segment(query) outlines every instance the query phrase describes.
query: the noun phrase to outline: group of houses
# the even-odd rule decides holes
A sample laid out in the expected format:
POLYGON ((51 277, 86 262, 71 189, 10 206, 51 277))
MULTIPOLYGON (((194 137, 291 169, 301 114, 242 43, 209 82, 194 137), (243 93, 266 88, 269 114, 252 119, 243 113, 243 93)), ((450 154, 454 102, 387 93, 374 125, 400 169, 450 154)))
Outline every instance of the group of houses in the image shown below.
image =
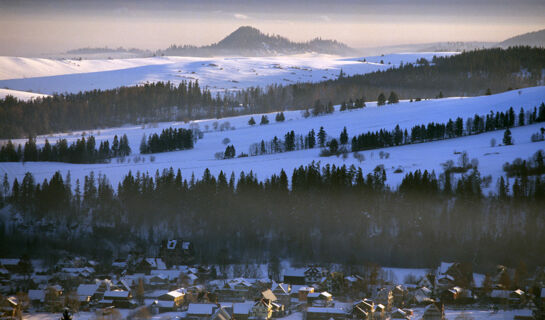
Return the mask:
POLYGON ((524 306, 537 309, 545 304, 545 270, 539 267, 534 275, 526 277, 526 285, 520 287, 506 286, 507 280, 517 278, 513 270, 500 265, 490 276, 476 274, 469 268, 460 263, 441 263, 436 270, 418 278, 394 281, 381 276, 376 268, 362 273, 345 274, 315 265, 287 269, 274 279, 238 278, 225 279, 225 275, 217 276, 219 268, 190 264, 194 259, 194 249, 190 242, 182 240, 163 241, 157 257, 147 257, 135 255, 113 261, 107 268, 93 261, 79 257, 65 258, 50 266, 45 266, 43 262, 26 258, 16 259, 0 259, 0 316, 14 318, 26 311, 60 312, 65 308, 75 311, 82 310, 96 310, 127 309, 133 312, 144 310, 152 314, 175 312, 182 318, 193 320, 217 319, 222 320, 264 320, 283 317, 294 312, 301 312, 305 320, 392 319, 412 319, 414 307, 424 308, 422 320, 444 320, 444 307, 453 304, 469 304, 485 298, 487 302, 510 307, 524 306))

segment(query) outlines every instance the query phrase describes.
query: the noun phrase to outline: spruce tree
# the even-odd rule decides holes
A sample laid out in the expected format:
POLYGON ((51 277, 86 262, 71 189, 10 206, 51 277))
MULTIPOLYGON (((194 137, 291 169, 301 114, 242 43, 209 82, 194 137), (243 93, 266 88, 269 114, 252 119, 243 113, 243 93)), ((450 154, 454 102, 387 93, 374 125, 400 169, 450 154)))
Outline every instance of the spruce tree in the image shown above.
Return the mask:
POLYGON ((322 125, 318 133, 318 142, 320 147, 324 147, 326 138, 326 133, 322 125))
POLYGON ((399 98, 397 94, 393 91, 392 91, 389 96, 388 100, 388 104, 392 104, 399 103, 399 98))
POLYGON ((269 123, 268 117, 265 115, 263 115, 261 119, 260 125, 265 125, 269 123))
POLYGON ((332 139, 329 143, 329 150, 331 154, 336 154, 338 152, 339 146, 339 145, 336 139, 332 139))
POLYGON ((343 130, 340 135, 340 139, 339 140, 341 145, 346 145, 348 142, 348 137, 347 128, 345 127, 344 126, 343 130))
POLYGON ((256 123, 253 117, 251 117, 248 122, 249 125, 252 126, 256 124, 256 123))
POLYGON ((504 132, 503 143, 505 145, 512 145, 513 143, 511 133, 511 132, 508 127, 504 132))
POLYGON ((385 105, 386 101, 386 97, 385 97, 384 93, 380 93, 377 99, 377 105, 380 106, 385 105))

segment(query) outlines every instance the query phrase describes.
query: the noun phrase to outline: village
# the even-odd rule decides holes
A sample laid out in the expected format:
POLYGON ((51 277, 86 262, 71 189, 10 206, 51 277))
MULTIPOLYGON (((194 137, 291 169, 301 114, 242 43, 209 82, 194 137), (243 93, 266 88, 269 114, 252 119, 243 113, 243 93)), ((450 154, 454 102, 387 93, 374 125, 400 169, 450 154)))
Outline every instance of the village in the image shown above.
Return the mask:
POLYGON ((225 270, 218 266, 195 265, 195 251, 191 242, 180 240, 163 240, 157 257, 141 257, 135 254, 123 259, 114 260, 108 267, 81 257, 64 258, 55 263, 53 267, 45 267, 44 261, 26 257, 0 259, 0 319, 22 319, 36 312, 74 316, 81 312, 94 313, 94 319, 148 319, 158 315, 163 319, 214 320, 262 320, 283 318, 308 320, 383 319, 409 319, 446 320, 445 309, 484 309, 493 313, 502 310, 523 310, 522 315, 515 315, 514 319, 542 319, 545 302, 545 268, 538 268, 533 272, 499 266, 485 275, 472 272, 471 267, 459 262, 443 262, 422 276, 408 275, 403 279, 391 280, 377 264, 371 264, 358 268, 358 272, 347 274, 317 265, 291 267, 282 271, 270 269, 266 278, 257 278, 239 274, 227 279, 225 270))

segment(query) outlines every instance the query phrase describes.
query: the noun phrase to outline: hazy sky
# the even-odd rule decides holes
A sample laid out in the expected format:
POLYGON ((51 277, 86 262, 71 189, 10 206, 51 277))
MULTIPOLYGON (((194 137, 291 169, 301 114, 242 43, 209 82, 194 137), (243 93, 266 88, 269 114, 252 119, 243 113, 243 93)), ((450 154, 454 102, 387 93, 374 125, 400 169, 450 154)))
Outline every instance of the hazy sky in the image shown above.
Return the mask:
POLYGON ((355 48, 389 45, 447 41, 499 41, 518 34, 545 28, 545 0, 365 0, 339 0, 335 1, 313 0, 306 1, 288 0, 230 0, 218 1, 196 0, 186 1, 165 0, 149 1, 107 0, 70 1, 66 0, 16 1, 0 0, 0 55, 32 55, 63 52, 70 49, 85 47, 134 47, 154 50, 167 47, 172 44, 187 44, 202 45, 216 42, 242 25, 251 25, 267 33, 279 34, 292 40, 301 41, 319 37, 339 40, 355 48))

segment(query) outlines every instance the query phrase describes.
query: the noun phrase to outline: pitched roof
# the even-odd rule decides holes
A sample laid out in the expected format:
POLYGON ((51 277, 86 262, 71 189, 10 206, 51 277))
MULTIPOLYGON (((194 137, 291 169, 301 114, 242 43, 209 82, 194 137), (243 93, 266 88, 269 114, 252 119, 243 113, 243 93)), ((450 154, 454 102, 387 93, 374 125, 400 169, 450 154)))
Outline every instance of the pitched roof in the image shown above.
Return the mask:
POLYGON ((190 303, 188 307, 187 312, 189 314, 209 315, 213 315, 213 310, 218 306, 214 304, 206 304, 190 303))
POLYGON ((267 299, 271 301, 276 301, 277 299, 277 298, 274 294, 270 289, 268 289, 262 292, 262 294, 263 298, 267 299))
POLYGON ((346 312, 340 309, 328 307, 329 308, 315 307, 309 307, 307 310, 307 312, 314 313, 320 313, 339 314, 346 314, 346 312))
POLYGON ((96 284, 80 284, 77 289, 77 295, 80 296, 92 296, 97 291, 98 287, 98 285, 96 284))
POLYGON ((245 301, 247 302, 239 303, 234 303, 233 306, 233 313, 236 314, 241 314, 248 315, 253 305, 253 302, 245 301))

